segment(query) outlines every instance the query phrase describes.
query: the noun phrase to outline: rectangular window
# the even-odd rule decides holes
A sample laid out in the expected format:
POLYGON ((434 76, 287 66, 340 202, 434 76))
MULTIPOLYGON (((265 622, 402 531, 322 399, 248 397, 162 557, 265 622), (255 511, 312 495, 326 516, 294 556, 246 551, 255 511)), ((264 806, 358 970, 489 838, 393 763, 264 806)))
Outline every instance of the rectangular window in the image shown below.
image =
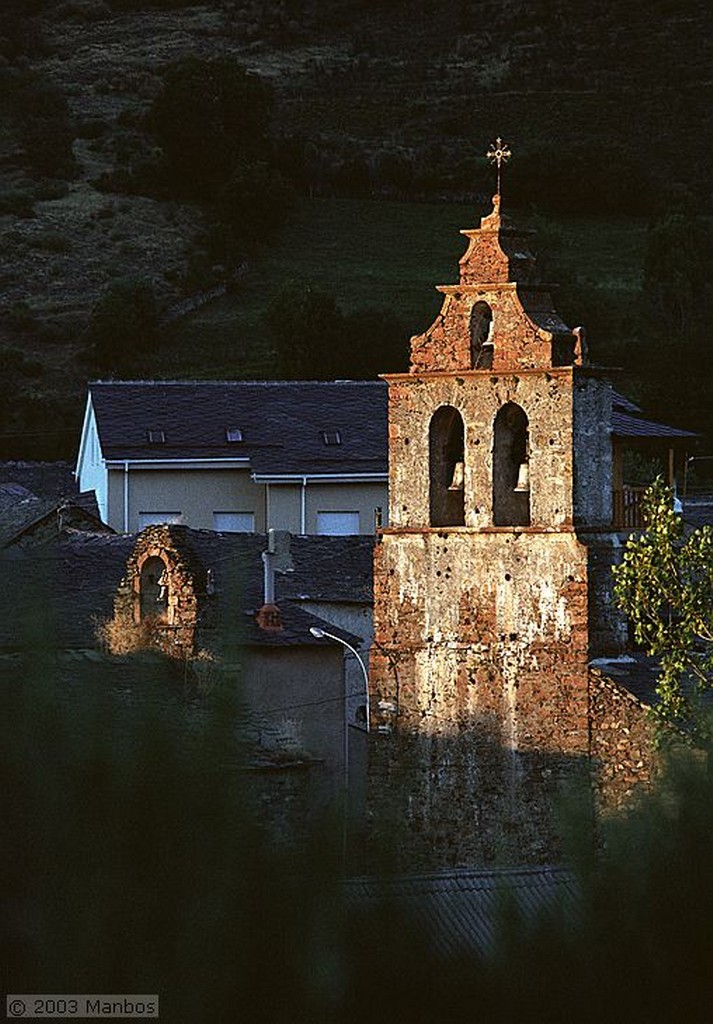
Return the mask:
POLYGON ((155 512, 139 512, 138 517, 138 527, 140 531, 151 525, 170 524, 179 524, 182 520, 182 513, 171 511, 157 511, 155 512))
POLYGON ((359 534, 359 511, 318 511, 317 516, 317 535, 343 536, 359 534))
POLYGON ((251 533, 255 532, 255 516, 253 512, 213 512, 213 530, 220 532, 240 532, 251 533))

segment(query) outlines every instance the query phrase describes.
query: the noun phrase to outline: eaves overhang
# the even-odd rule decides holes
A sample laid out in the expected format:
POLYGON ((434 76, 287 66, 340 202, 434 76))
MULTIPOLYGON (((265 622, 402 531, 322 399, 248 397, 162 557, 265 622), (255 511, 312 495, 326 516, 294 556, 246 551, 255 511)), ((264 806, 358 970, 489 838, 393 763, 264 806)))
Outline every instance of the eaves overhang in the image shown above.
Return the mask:
POLYGON ((388 482, 388 472, 384 472, 344 473, 252 473, 252 479, 257 483, 291 483, 314 482, 355 482, 388 482))
POLYGON ((145 470, 171 469, 175 468, 200 470, 201 469, 230 468, 249 468, 251 460, 247 457, 237 458, 139 458, 130 457, 124 458, 115 457, 104 460, 107 468, 114 468, 139 467, 145 470))

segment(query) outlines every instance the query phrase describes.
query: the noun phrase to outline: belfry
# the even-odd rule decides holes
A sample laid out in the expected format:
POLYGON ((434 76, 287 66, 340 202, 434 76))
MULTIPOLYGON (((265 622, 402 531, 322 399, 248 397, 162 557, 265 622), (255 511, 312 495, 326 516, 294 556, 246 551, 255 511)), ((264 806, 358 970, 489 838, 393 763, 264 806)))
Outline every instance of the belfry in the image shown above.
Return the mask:
POLYGON ((512 225, 502 211, 499 166, 510 153, 499 138, 490 155, 498 163, 498 188, 491 211, 476 228, 463 231, 468 241, 457 284, 439 287, 444 303, 433 325, 411 340, 410 372, 389 375, 390 525, 381 531, 375 553, 375 642, 371 658, 372 758, 370 772, 370 807, 375 833, 401 829, 404 861, 410 865, 550 861, 558 855, 556 804, 563 784, 591 779, 598 715, 603 714, 589 668, 591 658, 620 644, 621 626, 611 612, 608 569, 620 543, 612 526, 612 387, 588 362, 584 330, 568 328, 555 310, 549 285, 539 282, 529 234, 512 225))

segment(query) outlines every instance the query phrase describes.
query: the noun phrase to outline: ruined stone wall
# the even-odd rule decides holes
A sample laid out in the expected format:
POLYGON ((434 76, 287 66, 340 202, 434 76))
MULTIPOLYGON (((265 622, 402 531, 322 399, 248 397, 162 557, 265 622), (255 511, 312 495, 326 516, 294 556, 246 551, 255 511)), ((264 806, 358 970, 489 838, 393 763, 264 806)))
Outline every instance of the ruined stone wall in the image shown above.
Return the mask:
POLYGON ((587 556, 573 534, 434 532, 409 534, 386 532, 377 548, 375 563, 376 645, 372 653, 371 696, 373 734, 370 773, 370 804, 376 841, 402 828, 398 841, 405 864, 424 866, 505 862, 545 862, 560 855, 556 824, 557 795, 564 784, 574 784, 586 770, 589 739, 587 677, 587 556))
POLYGON ((660 766, 655 743, 654 725, 647 706, 632 694, 596 669, 590 669, 590 703, 592 775, 598 809, 604 813, 619 810, 627 806, 638 791, 655 777, 660 766))
MULTIPOLYGON (((114 648, 118 653, 123 642, 130 644, 133 636, 136 646, 156 646, 170 656, 185 658, 194 655, 199 605, 199 600, 205 593, 205 572, 187 547, 181 543, 181 527, 156 525, 148 528, 142 532, 127 562, 126 572, 117 590, 114 603, 114 618, 107 636, 114 636, 114 648), (142 567, 148 558, 161 558, 166 568, 167 607, 165 613, 142 621, 140 596, 142 567)), ((112 649, 112 640, 107 644, 112 649)))
POLYGON ((573 462, 572 368, 499 376, 480 371, 454 376, 432 376, 398 375, 389 378, 390 522, 392 526, 421 528, 429 526, 429 424, 434 413, 441 405, 450 404, 460 412, 465 425, 465 526, 473 528, 490 527, 493 522, 492 470, 493 466, 493 424, 498 410, 507 402, 514 402, 522 407, 529 420, 529 463, 531 522, 533 526, 558 527, 572 522, 573 462))

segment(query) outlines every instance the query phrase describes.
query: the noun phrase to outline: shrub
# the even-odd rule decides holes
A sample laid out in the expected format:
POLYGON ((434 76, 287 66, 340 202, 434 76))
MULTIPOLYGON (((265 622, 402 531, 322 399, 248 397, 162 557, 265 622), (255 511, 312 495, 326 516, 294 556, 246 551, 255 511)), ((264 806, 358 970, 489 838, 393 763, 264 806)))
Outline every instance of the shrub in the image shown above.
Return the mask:
POLYGON ((157 334, 157 305, 152 283, 134 278, 116 279, 92 310, 85 337, 97 366, 102 369, 122 370, 139 351, 155 343, 157 334))

